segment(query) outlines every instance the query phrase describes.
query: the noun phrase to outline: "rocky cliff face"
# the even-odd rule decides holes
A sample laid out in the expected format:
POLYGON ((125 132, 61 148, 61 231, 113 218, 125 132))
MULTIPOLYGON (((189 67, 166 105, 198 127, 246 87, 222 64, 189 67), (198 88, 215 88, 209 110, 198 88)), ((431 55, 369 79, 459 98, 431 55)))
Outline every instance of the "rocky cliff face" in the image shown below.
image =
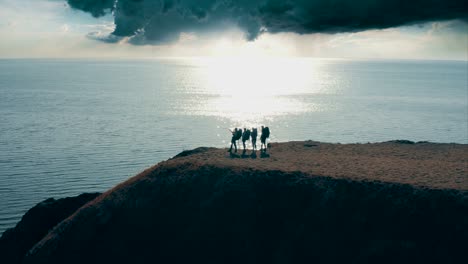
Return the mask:
POLYGON ((101 193, 86 193, 78 196, 60 199, 56 200, 52 198, 43 201, 32 208, 25 214, 15 228, 10 229, 5 232, 0 239, 0 259, 2 263, 20 263, 27 252, 30 249, 38 242, 56 225, 75 212, 79 208, 91 200, 97 197, 101 193))
POLYGON ((463 184, 456 185, 459 179, 467 176, 463 154, 467 154, 467 146, 447 145, 426 145, 393 143, 345 146, 330 144, 296 142, 283 144, 273 144, 267 158, 232 157, 225 150, 211 149, 199 149, 158 164, 110 190, 82 207, 58 225, 38 242, 28 254, 22 263, 344 263, 461 263, 467 256, 465 248, 468 243, 468 193, 463 184), (428 176, 433 168, 438 173, 445 171, 447 176, 432 186, 428 176), (437 167, 422 166, 437 158, 437 167), (443 186, 461 186, 456 189, 443 186))

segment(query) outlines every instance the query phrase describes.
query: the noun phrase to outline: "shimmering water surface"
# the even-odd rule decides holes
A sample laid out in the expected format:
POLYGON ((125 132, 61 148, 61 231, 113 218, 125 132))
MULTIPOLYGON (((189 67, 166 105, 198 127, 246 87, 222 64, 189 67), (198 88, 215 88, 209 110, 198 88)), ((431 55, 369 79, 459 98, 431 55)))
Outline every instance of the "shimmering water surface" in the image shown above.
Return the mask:
POLYGON ((468 143, 468 62, 400 61, 364 61, 297 59, 270 59, 252 60, 230 59, 180 59, 176 60, 0 60, 0 233, 13 226, 30 207, 48 197, 60 198, 79 194, 83 192, 103 191, 161 160, 167 159, 184 150, 200 146, 226 147, 230 140, 229 128, 267 124, 271 129, 271 141, 312 140, 335 142, 374 142, 398 139, 423 141, 468 143))

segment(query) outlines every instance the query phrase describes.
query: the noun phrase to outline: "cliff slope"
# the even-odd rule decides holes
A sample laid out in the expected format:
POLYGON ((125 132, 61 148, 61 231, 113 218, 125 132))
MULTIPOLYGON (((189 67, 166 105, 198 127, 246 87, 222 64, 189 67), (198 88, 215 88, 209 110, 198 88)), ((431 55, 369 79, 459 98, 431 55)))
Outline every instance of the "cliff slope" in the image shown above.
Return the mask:
POLYGON ((459 263, 467 258, 466 247, 468 240, 468 170, 467 165, 468 149, 467 145, 396 142, 373 144, 328 144, 308 141, 273 144, 267 155, 230 154, 224 149, 200 149, 182 153, 175 158, 158 164, 110 190, 84 206, 49 232, 28 254, 24 263, 310 263, 459 263))
POLYGON ((45 200, 28 210, 16 227, 6 230, 0 238, 0 259, 4 263, 21 263, 24 255, 52 229, 56 225, 72 214, 78 209, 88 202, 97 197, 101 193, 85 193, 78 196, 59 199, 58 200, 51 198, 45 200))

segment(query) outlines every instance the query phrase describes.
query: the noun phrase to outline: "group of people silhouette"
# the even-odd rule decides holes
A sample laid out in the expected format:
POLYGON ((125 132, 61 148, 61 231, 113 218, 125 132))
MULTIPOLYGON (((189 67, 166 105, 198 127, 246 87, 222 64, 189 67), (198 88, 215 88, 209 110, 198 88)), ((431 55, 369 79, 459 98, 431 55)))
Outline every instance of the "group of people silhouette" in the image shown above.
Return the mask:
MULTIPOLYGON (((227 152, 231 152, 234 145, 234 151, 237 152, 237 141, 242 140, 244 153, 246 150, 246 141, 251 140, 253 152, 257 150, 257 140, 258 132, 257 128, 252 128, 252 130, 245 128, 243 130, 240 128, 234 128, 234 130, 230 130, 232 134, 231 144, 230 148, 227 152)), ((266 152, 267 148, 267 144, 266 142, 270 135, 270 131, 268 127, 261 126, 261 133, 260 137, 261 143, 261 147, 260 151, 266 152)))

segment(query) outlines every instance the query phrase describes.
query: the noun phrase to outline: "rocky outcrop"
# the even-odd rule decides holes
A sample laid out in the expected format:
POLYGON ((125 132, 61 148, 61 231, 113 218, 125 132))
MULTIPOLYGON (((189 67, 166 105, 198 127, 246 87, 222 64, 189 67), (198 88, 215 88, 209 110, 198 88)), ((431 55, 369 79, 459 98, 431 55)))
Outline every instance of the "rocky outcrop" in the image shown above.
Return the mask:
POLYGON ((174 157, 174 159, 177 158, 190 156, 196 154, 203 153, 212 150, 216 149, 215 148, 201 147, 191 150, 186 150, 180 153, 174 157))
POLYGON ((78 196, 60 199, 57 200, 50 198, 41 202, 32 208, 24 215, 19 223, 15 227, 5 231, 0 240, 0 257, 1 263, 9 264, 10 263, 20 263, 27 252, 30 249, 48 233, 50 229, 75 212, 79 208, 99 195, 99 193, 86 193, 78 196))
POLYGON ((468 207, 466 192, 420 189, 408 185, 364 182, 322 177, 312 177, 299 173, 286 173, 279 171, 240 170, 207 166, 194 167, 190 164, 181 164, 177 167, 161 166, 131 182, 120 186, 81 209, 77 214, 63 222, 32 250, 24 263, 278 263, 460 263, 466 256, 465 246, 468 242, 468 207))
POLYGON ((86 204, 51 230, 29 252, 22 263, 273 263, 462 263, 467 257, 465 248, 468 243, 468 215, 467 160, 468 146, 453 144, 402 144, 398 142, 388 142, 376 144, 328 144, 309 141, 272 144, 266 158, 233 158, 223 149, 203 148, 186 152, 146 170, 86 204))

